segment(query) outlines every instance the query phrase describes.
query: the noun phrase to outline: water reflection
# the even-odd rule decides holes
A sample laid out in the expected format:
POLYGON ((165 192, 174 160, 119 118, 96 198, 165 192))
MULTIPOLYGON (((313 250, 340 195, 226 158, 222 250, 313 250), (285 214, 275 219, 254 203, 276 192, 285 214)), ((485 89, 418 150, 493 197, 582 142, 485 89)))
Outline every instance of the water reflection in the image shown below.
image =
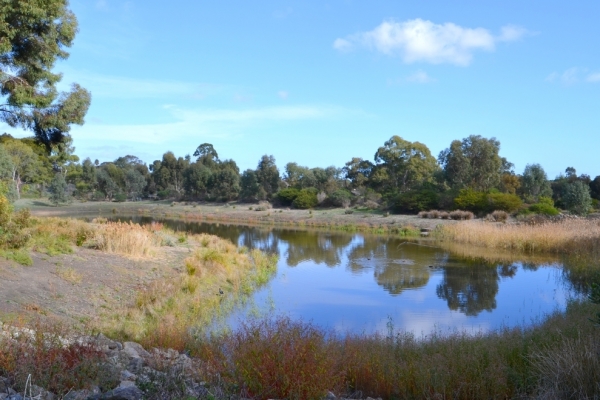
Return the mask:
MULTIPOLYGON (((581 273, 559 274, 556 261, 528 259, 519 262, 503 253, 487 261, 481 253, 465 254, 469 249, 449 250, 446 245, 439 246, 427 241, 411 242, 399 238, 330 232, 200 223, 175 220, 161 220, 165 225, 174 230, 218 235, 239 245, 279 254, 280 258, 278 274, 266 290, 255 295, 256 301, 274 304, 277 311, 285 312, 325 325, 367 331, 383 326, 388 317, 395 318, 399 327, 435 326, 452 328, 474 326, 482 328, 511 325, 512 321, 531 320, 566 304, 566 298, 583 286, 583 279, 577 280, 581 273)), ((119 219, 150 224, 152 218, 138 216, 119 219)))

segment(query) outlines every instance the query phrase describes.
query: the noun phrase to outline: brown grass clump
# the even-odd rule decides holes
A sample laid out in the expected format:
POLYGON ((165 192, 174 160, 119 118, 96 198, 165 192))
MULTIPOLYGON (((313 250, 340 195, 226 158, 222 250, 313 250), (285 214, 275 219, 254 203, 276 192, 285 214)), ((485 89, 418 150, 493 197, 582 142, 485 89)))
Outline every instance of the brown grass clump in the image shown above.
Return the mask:
POLYGON ((578 219, 576 220, 566 220, 558 222, 547 222, 537 225, 515 224, 507 224, 499 226, 476 222, 462 223, 444 226, 440 229, 441 237, 457 242, 484 247, 535 253, 542 252, 549 252, 565 254, 584 254, 589 253, 596 254, 600 253, 600 220, 584 220, 578 219))
POLYGON ((445 211, 441 211, 443 212, 440 212, 440 218, 443 219, 449 219, 450 217, 449 213, 445 211))
POLYGON ((94 232, 93 240, 97 249, 105 252, 122 254, 134 257, 152 256, 161 243, 161 238, 155 234, 149 229, 133 223, 109 222, 109 223, 98 225, 94 232))
POLYGON ((505 223, 508 219, 509 214, 505 211, 499 210, 495 210, 494 212, 490 214, 491 218, 492 219, 496 222, 501 222, 505 223))
POLYGON ((474 214, 469 211, 455 210, 449 213, 449 217, 454 220, 470 220, 474 218, 474 214))

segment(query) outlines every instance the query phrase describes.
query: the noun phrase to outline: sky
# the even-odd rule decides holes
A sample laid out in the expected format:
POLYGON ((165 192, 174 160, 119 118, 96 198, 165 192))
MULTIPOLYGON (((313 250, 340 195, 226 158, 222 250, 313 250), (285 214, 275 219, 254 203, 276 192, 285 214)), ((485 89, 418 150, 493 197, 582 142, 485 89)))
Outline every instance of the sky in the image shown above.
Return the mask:
MULTIPOLYGON (((600 53, 598 49, 600 1, 401 1, 393 0, 279 1, 132 0, 70 0, 70 7, 79 20, 79 30, 67 60, 57 62, 55 70, 64 73, 60 88, 66 91, 74 81, 92 92, 92 103, 83 126, 74 126, 71 131, 77 155, 106 162, 131 153, 149 164, 170 150, 177 156, 191 155, 201 143, 212 143, 221 159, 234 159, 242 170, 255 167, 263 154, 273 155, 281 172, 288 161, 311 167, 342 166, 354 156, 372 160, 377 149, 393 135, 426 144, 435 158, 453 141, 476 135, 500 140, 500 154, 515 164, 515 173, 521 173, 527 164, 540 163, 552 179, 571 165, 579 174, 600 175, 600 53)), ((0 129, 19 137, 29 136, 29 132, 1 125, 0 129)))

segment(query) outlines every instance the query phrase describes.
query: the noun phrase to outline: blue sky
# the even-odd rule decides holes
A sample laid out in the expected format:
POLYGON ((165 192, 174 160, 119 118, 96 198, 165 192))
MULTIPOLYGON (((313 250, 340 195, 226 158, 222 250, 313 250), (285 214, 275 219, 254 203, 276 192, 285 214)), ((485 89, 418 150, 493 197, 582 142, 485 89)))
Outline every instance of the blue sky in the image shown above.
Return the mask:
MULTIPOLYGON (((454 140, 474 135, 497 138, 502 143, 501 154, 514 163, 517 174, 529 163, 541 163, 551 179, 570 165, 593 177, 600 174, 600 53, 598 49, 600 1, 500 1, 328 1, 173 1, 71 0, 70 7, 78 17, 80 29, 68 60, 58 63, 55 70, 64 72, 63 89, 76 81, 92 92, 92 104, 84 126, 71 129, 78 156, 107 161, 131 153, 150 163, 169 149, 178 155, 192 154, 199 143, 212 143, 222 159, 233 158, 242 169, 254 168, 262 154, 274 155, 281 170, 291 160, 311 167, 342 166, 354 156, 372 160, 377 148, 393 135, 426 144, 435 157, 454 140)), ((0 127, 21 137, 28 133, 0 127)))

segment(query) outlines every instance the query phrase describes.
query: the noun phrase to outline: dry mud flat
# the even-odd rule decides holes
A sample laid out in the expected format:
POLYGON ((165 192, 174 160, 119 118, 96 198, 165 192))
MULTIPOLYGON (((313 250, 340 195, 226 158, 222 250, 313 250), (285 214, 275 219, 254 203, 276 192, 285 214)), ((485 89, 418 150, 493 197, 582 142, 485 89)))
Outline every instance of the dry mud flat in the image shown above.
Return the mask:
POLYGON ((25 316, 34 317, 38 316, 56 318, 78 324, 90 322, 104 312, 109 312, 119 305, 132 303, 139 291, 154 280, 177 275, 183 260, 190 250, 180 247, 163 247, 158 255, 152 258, 134 259, 90 249, 75 247, 73 254, 63 254, 52 256, 34 252, 30 252, 33 262, 32 266, 23 266, 0 257, 0 315, 11 317, 25 316))
POLYGON ((161 218, 180 218, 202 222, 224 222, 248 224, 270 224, 274 225, 340 229, 343 230, 347 227, 352 227, 356 230, 382 229, 387 230, 404 227, 413 227, 419 229, 433 229, 440 224, 451 224, 457 222, 452 220, 432 219, 426 219, 420 218, 415 215, 403 215, 391 214, 387 216, 382 211, 366 210, 353 210, 352 214, 346 214, 345 210, 341 208, 306 210, 302 210, 283 208, 275 208, 257 211, 257 204, 237 203, 222 204, 215 203, 178 202, 160 201, 147 201, 118 203, 112 202, 82 202, 76 201, 68 205, 55 207, 45 200, 23 199, 16 203, 16 208, 29 208, 34 216, 67 216, 121 214, 132 215, 146 215, 161 218))

